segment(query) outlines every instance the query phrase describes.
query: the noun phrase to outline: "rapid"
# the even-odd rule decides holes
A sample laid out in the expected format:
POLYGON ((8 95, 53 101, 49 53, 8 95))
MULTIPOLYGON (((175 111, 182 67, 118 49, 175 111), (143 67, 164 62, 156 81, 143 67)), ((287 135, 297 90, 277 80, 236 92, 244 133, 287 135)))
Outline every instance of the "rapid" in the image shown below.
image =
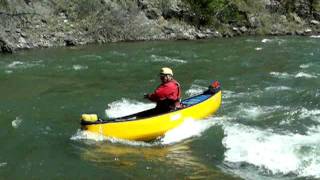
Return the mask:
POLYGON ((104 179, 108 178, 117 179, 252 179, 320 179, 320 44, 319 35, 310 37, 252 37, 191 41, 168 41, 116 43, 105 45, 94 45, 66 48, 37 49, 29 51, 22 51, 12 55, 0 55, 0 124, 3 128, 0 132, 0 179, 40 179, 49 178, 84 179, 91 178, 104 179), (202 92, 212 80, 219 80, 222 85, 222 105, 217 114, 202 121, 186 120, 181 126, 166 133, 164 137, 152 142, 138 142, 105 137, 80 130, 79 118, 82 113, 97 113, 101 116, 118 117, 151 108, 155 105, 143 99, 143 94, 151 91, 159 84, 158 73, 161 66, 170 66, 174 71, 175 77, 182 86, 184 99, 202 92))

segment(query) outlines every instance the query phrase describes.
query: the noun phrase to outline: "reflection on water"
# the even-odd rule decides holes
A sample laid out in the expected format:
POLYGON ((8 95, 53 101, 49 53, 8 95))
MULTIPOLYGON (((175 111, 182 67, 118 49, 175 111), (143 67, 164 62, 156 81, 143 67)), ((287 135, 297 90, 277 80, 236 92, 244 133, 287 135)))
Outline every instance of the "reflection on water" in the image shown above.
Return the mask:
MULTIPOLYGON (((144 168, 146 173, 147 174, 156 172, 175 171, 178 176, 184 175, 186 179, 206 179, 208 178, 213 179, 221 177, 221 173, 219 174, 217 170, 207 166, 200 161, 197 157, 193 155, 193 151, 190 147, 190 141, 169 146, 155 146, 149 147, 139 146, 141 147, 106 143, 97 144, 88 148, 82 148, 81 157, 85 160, 95 163, 97 166, 107 168, 116 166, 124 172, 130 171, 134 171, 135 169, 144 168)), ((158 177, 167 176, 163 174, 158 177)), ((139 176, 138 172, 135 173, 139 176)))

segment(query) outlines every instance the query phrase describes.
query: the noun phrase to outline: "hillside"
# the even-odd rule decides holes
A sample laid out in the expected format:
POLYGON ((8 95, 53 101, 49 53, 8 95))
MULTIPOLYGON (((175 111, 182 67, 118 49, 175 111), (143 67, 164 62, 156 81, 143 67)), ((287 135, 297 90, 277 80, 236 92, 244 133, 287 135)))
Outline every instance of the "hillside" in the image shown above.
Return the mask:
POLYGON ((11 53, 17 50, 40 47, 69 46, 93 43, 102 43, 124 41, 183 39, 197 39, 219 37, 229 37, 243 35, 308 35, 320 33, 320 0, 314 0, 89 0, 0 0, 0 52, 6 52, 11 53))

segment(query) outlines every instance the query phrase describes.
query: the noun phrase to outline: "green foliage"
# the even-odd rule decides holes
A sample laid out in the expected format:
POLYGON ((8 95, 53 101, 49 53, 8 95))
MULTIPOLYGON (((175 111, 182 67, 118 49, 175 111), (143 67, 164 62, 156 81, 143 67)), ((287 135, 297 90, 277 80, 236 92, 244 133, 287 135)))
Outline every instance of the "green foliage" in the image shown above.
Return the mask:
POLYGON ((193 23, 200 25, 213 25, 213 23, 221 22, 224 23, 232 23, 239 24, 243 25, 243 24, 247 23, 247 21, 245 13, 244 13, 239 10, 238 3, 245 3, 246 0, 183 0, 186 1, 190 6, 191 10, 195 15, 193 21, 193 23))
POLYGON ((312 2, 312 6, 314 10, 320 12, 320 1, 319 0, 315 0, 312 2))
POLYGON ((8 10, 9 8, 9 4, 7 0, 0 0, 0 11, 8 10))

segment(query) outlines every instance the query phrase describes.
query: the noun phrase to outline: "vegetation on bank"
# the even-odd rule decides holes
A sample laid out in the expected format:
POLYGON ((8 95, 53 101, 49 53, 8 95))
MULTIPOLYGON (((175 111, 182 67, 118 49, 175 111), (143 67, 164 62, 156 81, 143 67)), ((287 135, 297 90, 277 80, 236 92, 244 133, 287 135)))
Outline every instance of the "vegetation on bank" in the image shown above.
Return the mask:
POLYGON ((165 39, 194 39, 226 36, 227 37, 245 34, 275 34, 273 35, 320 33, 320 0, 315 0, 0 0, 0 53, 16 49, 84 44, 96 42, 102 43, 120 41, 165 39))

